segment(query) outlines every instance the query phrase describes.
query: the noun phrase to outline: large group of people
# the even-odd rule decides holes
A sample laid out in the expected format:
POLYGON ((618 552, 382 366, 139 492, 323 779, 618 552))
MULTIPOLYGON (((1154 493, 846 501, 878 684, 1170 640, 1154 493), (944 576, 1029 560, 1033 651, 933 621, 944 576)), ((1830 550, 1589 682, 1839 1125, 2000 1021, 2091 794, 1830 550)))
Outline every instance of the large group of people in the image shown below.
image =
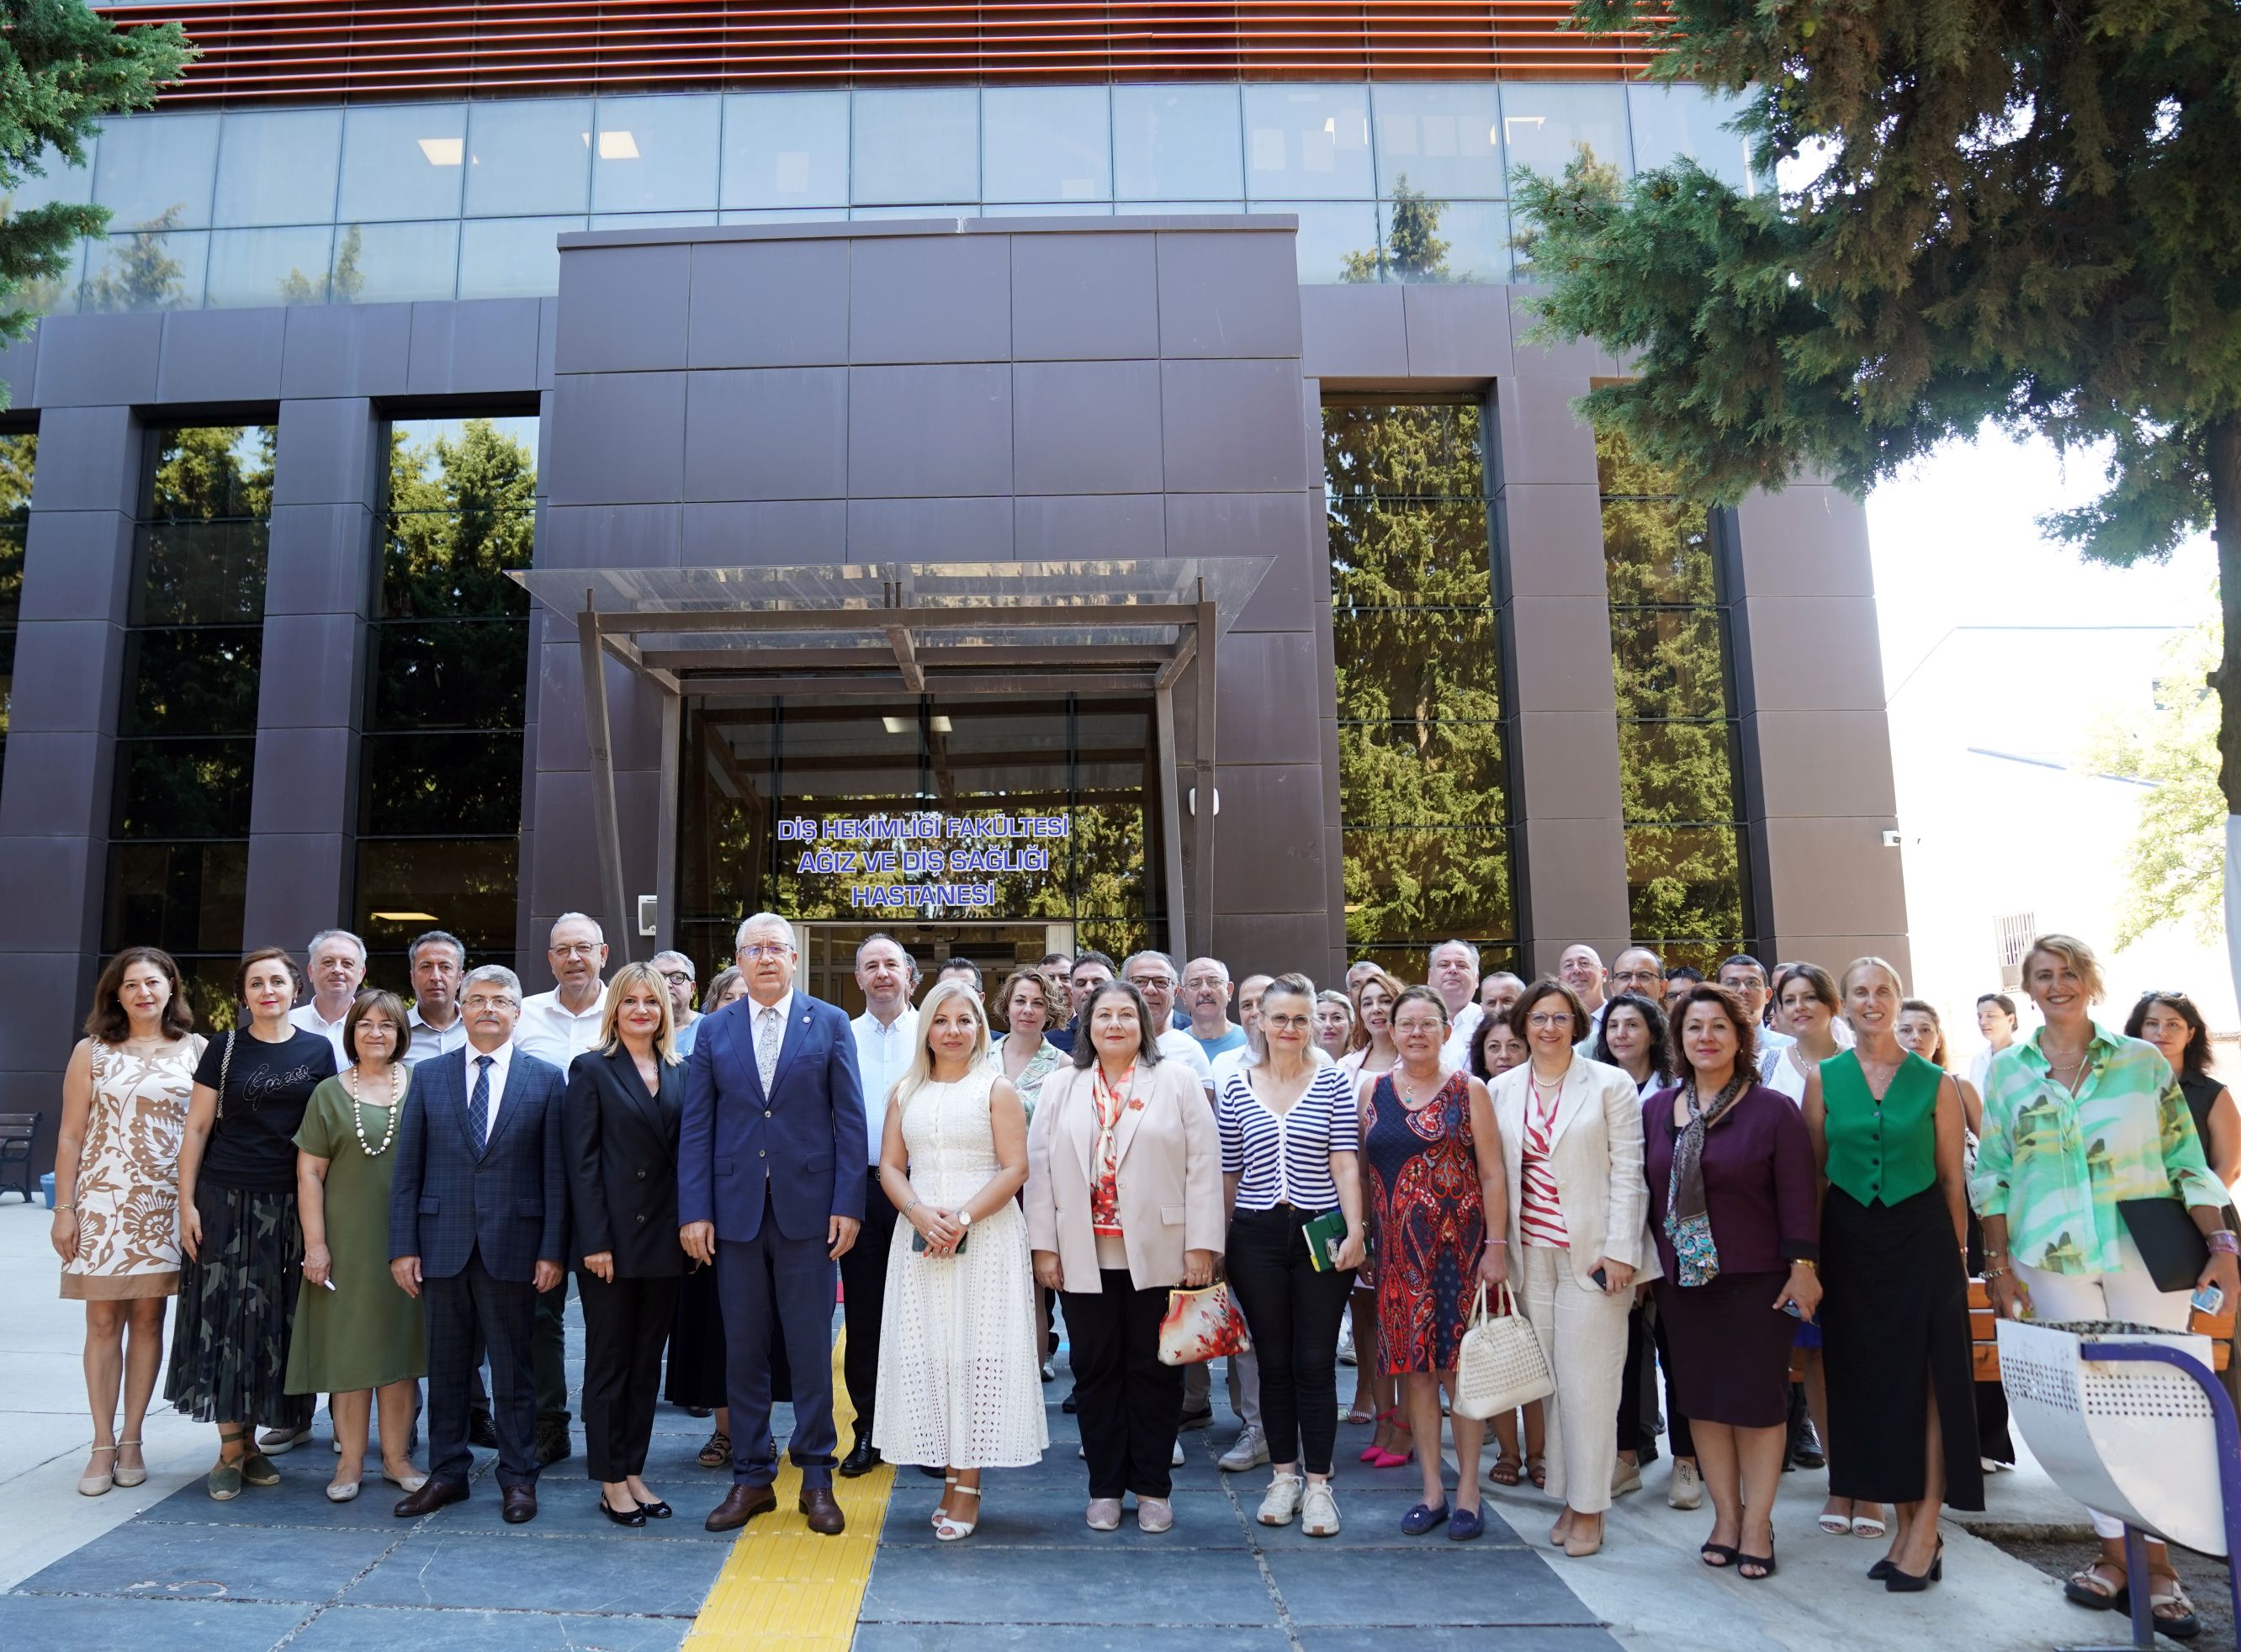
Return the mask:
MULTIPOLYGON (((985 1476, 1040 1460, 1062 1318, 1092 1530, 1168 1531, 1181 1433, 1214 1418, 1208 1361, 1173 1348, 1176 1294, 1224 1283, 1251 1341, 1226 1361, 1239 1432, 1221 1467, 1269 1473, 1258 1520, 1337 1535, 1341 1423, 1371 1428, 1361 1461, 1421 1475, 1404 1533, 1478 1538, 1483 1485, 1542 1488, 1554 1548, 1587 1557, 1665 1437, 1675 1508, 1713 1507, 1701 1561, 1752 1582, 1777 1570, 1771 1507, 1786 1467, 1827 1461, 1826 1532, 1888 1539, 1867 1576, 1899 1593, 1941 1578, 1940 1508, 1975 1508, 2006 1449, 2004 1413, 1972 1378, 1967 1285, 1979 1272, 1999 1312, 2184 1326, 2195 1283, 2241 1297, 2228 1183, 2241 1171, 2241 1112, 2210 1071, 2204 1020, 2183 994, 2147 993, 2120 1033, 2093 1019, 2101 966, 2083 941, 2041 935, 2022 966, 2043 1026, 2024 1036, 2011 998, 1979 1001, 1985 1055, 1957 1074, 1937 1016, 1883 959, 1669 968, 1651 947, 1566 947, 1549 977, 1486 971, 1468 941, 1433 947, 1420 985, 1361 961, 1339 987, 1159 953, 1050 955, 992 984, 954 959, 921 991, 918 961, 885 933, 857 951, 858 1017, 799 991, 792 925, 766 912, 739 926, 733 960, 706 987, 680 953, 614 969, 598 923, 572 913, 553 924, 543 994, 438 930, 411 944, 409 997, 367 987, 364 944, 342 930, 241 960, 231 1028, 197 1033, 172 959, 143 946, 110 959, 65 1078, 53 1230, 64 1296, 84 1300, 94 1447, 79 1491, 137 1484, 169 1297, 180 1298, 164 1397, 218 1432, 211 1498, 271 1485, 325 1395, 337 1455, 326 1495, 356 1498, 373 1451, 405 1517, 468 1497, 473 1447, 494 1451, 505 1521, 534 1519, 541 1470, 572 1454, 561 1334, 571 1272, 586 1342, 580 1401, 586 1468, 607 1520, 635 1527, 673 1513, 645 1476, 660 1398, 713 1417, 700 1462, 732 1475, 706 1525, 725 1531, 776 1507, 773 1404, 790 1400, 801 1514, 818 1534, 845 1528, 832 1481, 892 1461, 941 1478, 934 1537, 967 1539, 1000 1493, 985 1476), (1514 1310, 1532 1328, 1555 1382, 1544 1401, 1484 1421, 1446 1406, 1477 1317, 1514 1310), (2188 1289, 2158 1289, 2120 1207, 2174 1200, 2203 1236, 2210 1261, 2188 1289), (851 1441, 839 1440, 829 1328, 840 1283, 851 1441)), ((2087 1608, 2128 1597, 2120 1527, 2096 1514, 2103 1551, 2067 1588, 2087 1608)), ((2167 1553, 2151 1544, 2149 1591, 2166 1634, 2198 1627, 2167 1553)))

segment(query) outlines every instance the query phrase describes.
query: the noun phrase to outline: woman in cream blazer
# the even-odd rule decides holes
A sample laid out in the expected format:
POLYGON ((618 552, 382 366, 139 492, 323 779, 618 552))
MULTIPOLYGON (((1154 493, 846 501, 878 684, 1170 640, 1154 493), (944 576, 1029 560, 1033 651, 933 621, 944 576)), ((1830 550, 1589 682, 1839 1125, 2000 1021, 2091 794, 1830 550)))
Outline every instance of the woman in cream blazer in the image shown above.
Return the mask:
POLYGON ((1117 1528, 1125 1493, 1136 1495, 1140 1528, 1161 1532, 1171 1525, 1171 1457, 1182 1415, 1183 1370, 1158 1361, 1158 1335, 1171 1287, 1209 1284, 1224 1239, 1224 1205, 1217 1127, 1201 1086, 1183 1063, 1160 1060, 1149 1008, 1134 987, 1118 980, 1101 984, 1080 1012, 1073 1065, 1047 1077, 1029 1132, 1026 1212, 1038 1282, 1060 1293, 1067 1327, 1081 1435, 1091 1483, 1087 1522, 1096 1531, 1117 1528))
POLYGON ((1624 1071, 1580 1057, 1572 1047, 1588 1031, 1588 1013, 1569 988, 1545 977, 1523 992, 1511 1013, 1512 1026, 1529 1048, 1529 1060, 1500 1076, 1489 1087, 1511 1188, 1508 1236, 1512 1281, 1553 1368, 1557 1390, 1545 1403, 1549 1443, 1546 1489, 1564 1505, 1549 1540, 1575 1557, 1599 1549, 1616 1464, 1616 1423, 1635 1286, 1657 1274, 1656 1253, 1645 1244, 1647 1193, 1642 1167, 1642 1113, 1635 1084, 1624 1071))

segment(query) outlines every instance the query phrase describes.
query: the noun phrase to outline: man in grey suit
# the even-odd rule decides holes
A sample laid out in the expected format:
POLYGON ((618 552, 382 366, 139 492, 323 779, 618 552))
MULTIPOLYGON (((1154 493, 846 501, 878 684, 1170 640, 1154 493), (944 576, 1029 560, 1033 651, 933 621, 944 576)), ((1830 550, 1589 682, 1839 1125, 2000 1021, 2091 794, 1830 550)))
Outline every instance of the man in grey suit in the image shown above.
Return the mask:
POLYGON ((391 1272, 401 1289, 424 1301, 428 1342, 430 1478, 394 1508, 398 1517, 412 1518, 467 1497, 469 1391, 480 1345, 488 1350, 505 1522, 522 1524, 537 1515, 537 1415, 530 1349, 536 1295, 559 1282, 567 1212, 562 1138, 564 1075, 551 1064, 515 1048, 512 1040, 522 1000, 518 978, 503 966, 485 966, 466 975, 460 997, 468 1030, 465 1047, 423 1063, 415 1070, 398 1129, 390 1210, 391 1272))

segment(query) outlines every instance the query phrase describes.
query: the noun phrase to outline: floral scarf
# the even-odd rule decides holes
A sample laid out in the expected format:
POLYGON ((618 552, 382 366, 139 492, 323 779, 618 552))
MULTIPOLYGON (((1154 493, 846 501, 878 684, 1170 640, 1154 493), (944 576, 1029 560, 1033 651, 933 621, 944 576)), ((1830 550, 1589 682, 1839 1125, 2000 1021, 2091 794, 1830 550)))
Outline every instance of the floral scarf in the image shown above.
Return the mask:
POLYGON ((1116 1129, 1122 1113, 1131 1107, 1141 1110, 1142 1101, 1134 1097, 1137 1070, 1133 1062, 1117 1087, 1108 1080, 1101 1063, 1093 1062, 1094 1093, 1097 1111, 1098 1130, 1094 1154, 1091 1200, 1092 1228, 1094 1234, 1119 1236, 1122 1234, 1117 1193, 1116 1129))
POLYGON ((1709 1283, 1719 1274, 1719 1260, 1708 1215, 1701 1160, 1706 1133, 1730 1110, 1748 1087, 1750 1074, 1740 1068, 1707 1108, 1702 1106, 1693 1077, 1684 1084, 1682 1092, 1689 1122, 1677 1134, 1664 1227, 1676 1252, 1679 1286, 1692 1287, 1709 1283))

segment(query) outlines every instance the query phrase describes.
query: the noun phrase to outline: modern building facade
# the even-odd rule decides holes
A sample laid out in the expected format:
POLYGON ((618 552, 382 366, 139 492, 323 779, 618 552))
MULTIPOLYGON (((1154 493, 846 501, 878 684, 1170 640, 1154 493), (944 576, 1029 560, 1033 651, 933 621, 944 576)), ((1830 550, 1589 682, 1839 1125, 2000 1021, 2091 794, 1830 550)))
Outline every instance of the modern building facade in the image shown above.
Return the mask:
POLYGON ((244 2, 118 12, 184 18, 207 56, 155 112, 110 124, 90 159, 16 199, 94 198, 116 215, 1 367, 13 396, 0 437, 0 666, 10 673, 0 780, 0 1111, 48 1109, 100 958, 136 940, 171 947, 218 1014, 238 950, 341 923, 367 934, 389 981, 412 933, 439 925, 543 985, 543 931, 565 909, 597 913, 620 958, 680 944, 711 969, 742 912, 769 905, 805 920, 812 988, 846 1000, 853 942, 875 926, 991 967, 1074 947, 1214 950, 1241 971, 1381 958, 1405 974, 1450 933, 1534 968, 1573 940, 1835 960, 1905 950, 1890 758, 1863 521, 1856 503, 1813 485, 1708 514, 1570 408, 1615 358, 1533 342, 1511 277, 1509 173, 1588 152, 1625 172, 1688 154, 1742 182, 1745 157, 1711 97, 1638 82, 1640 54, 1438 0, 1432 46, 1388 6, 1302 4, 1293 32, 1156 5, 1138 36, 1106 8, 1016 19, 812 10, 792 35, 743 7, 712 30, 671 4, 509 11, 244 2))

